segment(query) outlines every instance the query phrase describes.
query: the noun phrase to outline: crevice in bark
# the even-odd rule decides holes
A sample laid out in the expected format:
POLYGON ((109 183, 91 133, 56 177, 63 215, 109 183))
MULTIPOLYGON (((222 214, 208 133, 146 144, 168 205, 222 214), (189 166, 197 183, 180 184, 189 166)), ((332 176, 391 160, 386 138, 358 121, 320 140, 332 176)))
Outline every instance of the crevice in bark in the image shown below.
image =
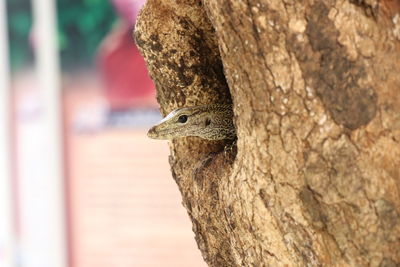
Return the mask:
MULTIPOLYGON (((196 0, 148 0, 140 14, 135 29, 135 38, 139 48, 147 63, 150 74, 156 85, 158 102, 164 115, 179 107, 200 105, 232 103, 232 99, 224 73, 215 32, 200 1, 196 0)), ((226 182, 230 175, 236 155, 236 143, 231 141, 209 141, 194 137, 188 137, 174 140, 170 144, 171 154, 169 159, 173 176, 182 194, 183 204, 186 208, 193 224, 193 229, 197 243, 206 262, 212 266, 233 266, 235 261, 232 253, 228 228, 223 227, 220 220, 225 217, 225 205, 220 195, 225 190, 226 182)))
POLYGON ((378 17, 379 9, 379 3, 378 5, 379 0, 350 0, 350 2, 357 6, 358 6, 364 10, 365 15, 374 17, 375 19, 378 17))

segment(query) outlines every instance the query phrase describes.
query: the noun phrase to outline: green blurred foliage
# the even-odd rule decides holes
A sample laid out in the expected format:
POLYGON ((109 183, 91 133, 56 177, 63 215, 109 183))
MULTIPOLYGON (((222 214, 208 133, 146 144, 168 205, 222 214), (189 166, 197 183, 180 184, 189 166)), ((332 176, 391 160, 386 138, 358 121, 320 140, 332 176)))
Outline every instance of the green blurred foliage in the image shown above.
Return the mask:
POLYGON ((18 68, 28 63, 32 62, 33 56, 29 46, 28 38, 30 30, 32 23, 32 18, 30 10, 30 1, 24 0, 7 0, 7 14, 9 30, 10 46, 10 56, 11 64, 13 69, 18 68))
POLYGON ((105 0, 58 0, 58 37, 63 65, 66 67, 73 67, 77 65, 82 65, 91 64, 93 57, 97 50, 99 44, 104 37, 110 30, 116 19, 115 13, 109 1, 105 0))
MULTIPOLYGON (((63 68, 74 68, 77 66, 86 66, 92 64, 93 58, 102 39, 109 32, 116 20, 116 15, 109 1, 105 0, 57 0, 58 18, 58 40, 63 68)), ((13 69, 22 67, 33 62, 33 57, 29 36, 32 25, 31 5, 30 0, 7 0, 10 43, 10 56, 13 69)))

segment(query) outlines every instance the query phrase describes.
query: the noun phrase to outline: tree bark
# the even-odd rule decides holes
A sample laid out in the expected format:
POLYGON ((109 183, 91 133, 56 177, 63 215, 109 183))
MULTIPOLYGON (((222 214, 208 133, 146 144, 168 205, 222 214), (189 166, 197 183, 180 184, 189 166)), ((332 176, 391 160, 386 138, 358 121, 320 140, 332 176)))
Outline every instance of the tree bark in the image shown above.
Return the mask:
POLYGON ((302 0, 247 1, 231 0, 148 0, 140 15, 136 28, 136 40, 145 59, 158 91, 158 99, 163 115, 178 107, 217 103, 233 103, 234 119, 238 138, 235 144, 226 146, 224 141, 212 142, 190 137, 175 140, 170 143, 172 173, 182 194, 183 203, 192 221, 197 243, 206 262, 211 266, 400 266, 400 0, 302 0))

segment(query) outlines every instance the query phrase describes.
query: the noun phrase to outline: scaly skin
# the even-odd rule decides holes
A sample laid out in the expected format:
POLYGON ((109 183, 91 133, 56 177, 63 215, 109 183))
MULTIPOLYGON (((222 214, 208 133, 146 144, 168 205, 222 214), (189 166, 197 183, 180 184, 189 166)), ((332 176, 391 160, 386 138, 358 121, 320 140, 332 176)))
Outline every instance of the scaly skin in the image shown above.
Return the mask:
POLYGON ((232 106, 227 104, 214 104, 210 105, 187 107, 177 109, 168 114, 161 122, 151 128, 148 132, 148 137, 155 139, 172 139, 180 137, 195 136, 210 140, 236 139, 236 134, 233 122, 233 115, 232 106))

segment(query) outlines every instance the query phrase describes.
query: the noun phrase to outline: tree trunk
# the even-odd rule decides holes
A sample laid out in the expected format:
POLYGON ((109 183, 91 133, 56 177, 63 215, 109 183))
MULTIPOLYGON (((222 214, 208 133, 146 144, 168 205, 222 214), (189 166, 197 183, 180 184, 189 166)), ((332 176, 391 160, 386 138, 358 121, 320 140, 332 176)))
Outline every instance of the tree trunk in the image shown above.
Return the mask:
POLYGON ((244 1, 236 0, 148 0, 140 15, 136 28, 136 39, 158 90, 158 98, 163 115, 178 107, 217 103, 233 103, 234 117, 238 140, 232 145, 222 141, 208 141, 193 137, 177 139, 170 143, 172 172, 182 194, 183 203, 192 221, 197 243, 206 262, 212 266, 399 266, 400 260, 400 1, 396 0, 273 0, 244 1))

